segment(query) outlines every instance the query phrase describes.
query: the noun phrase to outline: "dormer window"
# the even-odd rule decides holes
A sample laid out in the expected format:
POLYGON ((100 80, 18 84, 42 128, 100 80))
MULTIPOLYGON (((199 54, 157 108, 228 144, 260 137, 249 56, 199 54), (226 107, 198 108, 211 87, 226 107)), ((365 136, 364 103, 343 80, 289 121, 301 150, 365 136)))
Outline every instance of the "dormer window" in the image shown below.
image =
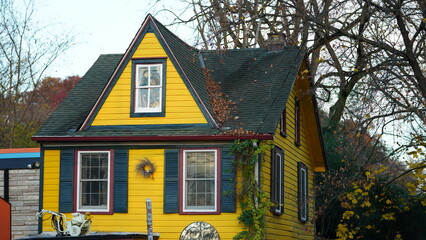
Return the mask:
POLYGON ((165 74, 165 59, 137 59, 133 61, 133 95, 132 117, 154 116, 164 116, 165 74))

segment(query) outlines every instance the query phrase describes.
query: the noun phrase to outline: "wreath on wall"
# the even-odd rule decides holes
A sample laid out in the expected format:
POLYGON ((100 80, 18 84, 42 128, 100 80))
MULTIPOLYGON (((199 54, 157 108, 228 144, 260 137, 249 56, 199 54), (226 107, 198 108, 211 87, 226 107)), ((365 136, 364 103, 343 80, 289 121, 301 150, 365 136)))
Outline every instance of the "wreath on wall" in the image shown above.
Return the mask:
POLYGON ((149 158, 145 157, 136 165, 136 170, 138 174, 140 174, 146 178, 151 177, 155 171, 156 169, 155 165, 154 164, 149 158))

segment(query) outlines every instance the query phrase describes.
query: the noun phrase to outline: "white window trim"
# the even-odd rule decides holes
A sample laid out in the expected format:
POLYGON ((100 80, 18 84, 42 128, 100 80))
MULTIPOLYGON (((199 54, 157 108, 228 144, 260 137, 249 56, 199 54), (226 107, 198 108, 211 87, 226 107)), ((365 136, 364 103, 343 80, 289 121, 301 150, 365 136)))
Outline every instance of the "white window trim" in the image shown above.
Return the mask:
POLYGON ((280 204, 279 206, 275 206, 274 209, 274 213, 278 214, 282 214, 283 213, 281 204, 283 201, 283 187, 282 189, 283 181, 283 155, 282 153, 277 151, 275 154, 275 166, 278 168, 273 170, 278 171, 278 173, 276 177, 278 177, 275 188, 277 191, 277 196, 276 194, 277 199, 276 199, 278 204, 280 204), (277 160, 278 162, 278 164, 276 164, 277 160), (279 159, 276 158, 278 157, 279 159))
POLYGON ((308 202, 307 198, 308 194, 308 181, 307 170, 304 168, 306 167, 300 167, 299 172, 300 170, 300 177, 299 182, 300 180, 299 188, 300 194, 301 192, 300 206, 303 210, 300 215, 300 219, 303 221, 307 221, 308 209, 308 202))
POLYGON ((183 150, 183 166, 182 187, 182 212, 217 212, 218 210, 218 199, 217 201, 218 193, 218 153, 217 149, 202 149, 198 150, 183 150), (215 194, 214 199, 214 209, 196 209, 186 208, 186 157, 186 153, 188 153, 189 152, 214 152, 215 154, 215 160, 214 167, 215 165, 214 184, 214 190, 215 194))
POLYGON ((76 201, 76 211, 81 212, 85 211, 88 212, 109 212, 112 210, 110 209, 111 203, 111 155, 111 151, 78 151, 77 172, 77 197, 75 201, 76 201), (87 153, 107 153, 108 155, 108 167, 107 188, 107 204, 106 208, 86 208, 81 206, 81 194, 80 190, 81 186, 80 181, 81 183, 81 155, 87 153))
MULTIPOLYGON (((134 109, 135 113, 157 113, 162 112, 163 101, 162 90, 164 86, 163 85, 164 80, 163 79, 163 64, 161 63, 139 63, 141 64, 136 64, 135 71, 135 75, 134 84, 135 88, 134 90, 135 92, 134 97, 135 95, 134 102, 134 109), (151 66, 158 66, 160 70, 159 71, 158 73, 160 78, 160 86, 156 87, 146 86, 147 87, 142 87, 138 85, 139 75, 140 72, 139 69, 144 67, 148 67, 148 71, 150 71, 151 66), (138 89, 149 89, 151 88, 160 88, 159 95, 160 93, 159 100, 159 106, 155 108, 151 107, 145 107, 147 108, 139 107, 138 106, 139 100, 140 98, 138 89)), ((148 102, 149 100, 149 95, 148 97, 148 102)))

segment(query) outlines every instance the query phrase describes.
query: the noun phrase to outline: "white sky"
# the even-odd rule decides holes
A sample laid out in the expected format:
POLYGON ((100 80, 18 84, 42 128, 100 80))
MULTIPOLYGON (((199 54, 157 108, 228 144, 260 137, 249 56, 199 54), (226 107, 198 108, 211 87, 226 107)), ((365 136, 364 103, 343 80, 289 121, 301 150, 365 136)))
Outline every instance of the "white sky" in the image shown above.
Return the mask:
MULTIPOLYGON (((76 45, 67 51, 64 56, 57 60, 52 68, 46 73, 50 76, 63 78, 73 75, 78 75, 83 76, 96 60, 100 54, 119 53, 124 53, 148 13, 152 14, 161 22, 166 25, 171 23, 173 19, 173 15, 164 11, 160 11, 163 7, 163 3, 157 5, 152 8, 152 4, 156 0, 34 0, 36 11, 34 15, 36 21, 43 26, 48 26, 48 29, 56 34, 69 33, 74 36, 76 45)), ((169 28, 182 39, 190 43, 193 36, 193 31, 182 26, 170 26, 169 28)), ((179 0, 165 0, 167 6, 172 6, 174 10, 183 9, 185 5, 179 0)))

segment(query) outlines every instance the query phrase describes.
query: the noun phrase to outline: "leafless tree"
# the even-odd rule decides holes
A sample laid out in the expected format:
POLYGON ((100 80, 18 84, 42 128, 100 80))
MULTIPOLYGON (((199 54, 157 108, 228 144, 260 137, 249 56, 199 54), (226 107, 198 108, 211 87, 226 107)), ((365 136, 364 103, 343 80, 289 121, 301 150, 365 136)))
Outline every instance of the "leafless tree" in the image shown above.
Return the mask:
MULTIPOLYGON (((181 13, 169 10, 175 17, 173 24, 193 24, 199 37, 196 43, 200 48, 223 50, 234 48, 266 47, 266 32, 285 33, 288 45, 297 45, 306 50, 310 61, 310 71, 315 81, 315 90, 324 108, 328 108, 329 117, 326 125, 333 129, 344 119, 353 119, 363 123, 364 131, 374 128, 385 131, 379 134, 396 134, 388 130, 390 125, 403 124, 399 129, 415 132, 424 136, 426 116, 425 74, 426 64, 425 40, 426 34, 426 5, 424 0, 374 1, 339 0, 335 1, 325 0, 311 0, 307 1, 295 0, 286 1, 276 0, 257 1, 239 0, 186 0, 187 8, 193 10, 193 15, 187 19, 183 19, 181 13)), ((408 139, 407 145, 414 142, 408 139)))
POLYGON ((38 26, 33 20, 34 6, 33 0, 25 1, 0 0, 0 135, 1 139, 0 144, 1 148, 21 147, 27 143, 17 141, 19 135, 28 131, 33 132, 34 128, 33 124, 40 115, 30 109, 33 97, 30 93, 41 81, 45 74, 45 72, 59 56, 73 44, 72 38, 66 35, 55 36, 50 33, 46 27, 38 26), (15 5, 16 3, 23 4, 19 11, 15 5))

